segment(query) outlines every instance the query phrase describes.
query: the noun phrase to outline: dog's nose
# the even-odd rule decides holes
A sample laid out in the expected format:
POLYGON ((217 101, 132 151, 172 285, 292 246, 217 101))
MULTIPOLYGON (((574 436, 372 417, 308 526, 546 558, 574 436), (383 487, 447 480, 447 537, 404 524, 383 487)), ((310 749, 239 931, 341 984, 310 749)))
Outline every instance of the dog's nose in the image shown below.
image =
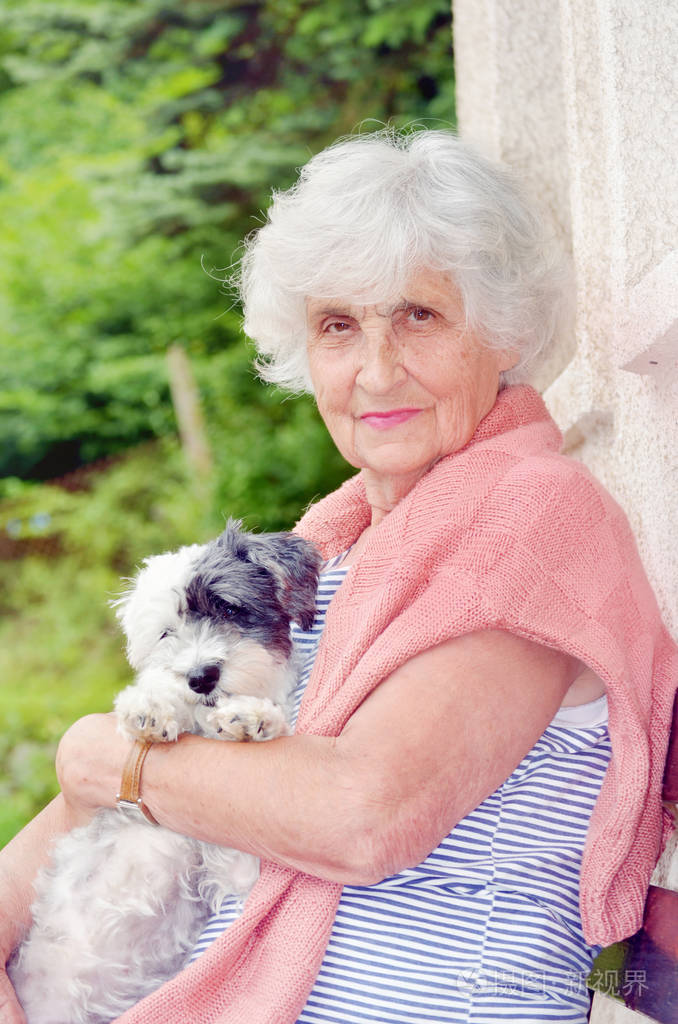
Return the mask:
POLYGON ((206 695, 212 692, 216 686, 220 676, 220 666, 217 664, 209 664, 198 668, 192 671, 188 675, 188 683, 190 688, 197 694, 206 695))

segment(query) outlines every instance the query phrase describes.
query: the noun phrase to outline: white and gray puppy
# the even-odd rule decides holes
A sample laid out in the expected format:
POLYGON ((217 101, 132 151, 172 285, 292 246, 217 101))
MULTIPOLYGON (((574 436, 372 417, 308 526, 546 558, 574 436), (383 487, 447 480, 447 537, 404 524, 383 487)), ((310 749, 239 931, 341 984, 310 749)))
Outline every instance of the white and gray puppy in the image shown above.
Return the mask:
MULTIPOLYGON (((294 534, 249 534, 230 521, 223 533, 208 545, 195 545, 147 559, 132 586, 115 604, 127 641, 128 658, 137 675, 134 683, 118 695, 115 705, 121 731, 127 738, 171 742, 184 732, 232 740, 264 740, 288 733, 288 702, 297 678, 290 636, 291 620, 308 629, 313 621, 320 556, 312 546, 294 534)), ((9 973, 30 1024, 107 1024, 181 970, 207 918, 228 893, 244 898, 259 874, 255 856, 205 843, 150 824, 136 810, 100 810, 91 824, 57 840, 50 863, 37 880, 32 929, 9 963, 9 973)))

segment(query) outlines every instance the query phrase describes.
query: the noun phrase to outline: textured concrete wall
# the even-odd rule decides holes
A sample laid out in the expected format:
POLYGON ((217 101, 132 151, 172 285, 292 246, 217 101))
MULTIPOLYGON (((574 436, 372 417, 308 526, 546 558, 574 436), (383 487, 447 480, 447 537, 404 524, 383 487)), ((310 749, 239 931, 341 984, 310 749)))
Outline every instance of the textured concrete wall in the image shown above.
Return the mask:
MULTIPOLYGON (((561 338, 549 359, 539 368, 536 381, 564 434, 568 452, 587 463, 625 508, 636 534, 641 554, 669 628, 678 636, 678 230, 678 191, 674 183, 678 158, 678 61, 678 3, 653 0, 453 0, 459 131, 489 155, 513 166, 523 177, 573 259, 576 288, 576 313, 572 333, 561 338)), ((598 1024, 640 1019, 598 998, 592 1021, 598 1024)), ((654 880, 678 888, 678 860, 669 851, 654 880)))

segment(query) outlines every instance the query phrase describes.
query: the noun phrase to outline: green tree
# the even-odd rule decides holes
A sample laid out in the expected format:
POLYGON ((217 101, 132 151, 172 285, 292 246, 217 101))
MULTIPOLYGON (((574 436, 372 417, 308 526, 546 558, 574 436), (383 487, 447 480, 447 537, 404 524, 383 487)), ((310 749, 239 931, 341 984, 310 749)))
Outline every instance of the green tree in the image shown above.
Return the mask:
MULTIPOLYGON (((202 379, 210 381, 210 424, 221 440, 245 414, 234 409, 227 381, 224 396, 214 395, 216 363, 225 350, 239 350, 229 363, 253 433, 270 436, 271 419, 280 428, 280 416, 243 368, 250 356, 240 335, 238 314, 209 273, 229 266, 240 239, 256 224, 272 184, 284 187, 309 154, 366 119, 397 122, 453 117, 449 0, 330 0, 321 4, 288 0, 230 3, 200 0, 6 0, 0 44, 0 209, 5 257, 0 268, 0 473, 42 480, 148 437, 163 436, 174 429, 163 356, 169 342, 186 344, 202 379)), ((326 443, 311 429, 308 410, 297 400, 283 409, 300 428, 305 447, 320 445, 317 468, 326 464, 326 443)), ((322 476, 310 484, 312 492, 326 486, 322 476)), ((252 448, 242 454, 251 464, 252 448)))

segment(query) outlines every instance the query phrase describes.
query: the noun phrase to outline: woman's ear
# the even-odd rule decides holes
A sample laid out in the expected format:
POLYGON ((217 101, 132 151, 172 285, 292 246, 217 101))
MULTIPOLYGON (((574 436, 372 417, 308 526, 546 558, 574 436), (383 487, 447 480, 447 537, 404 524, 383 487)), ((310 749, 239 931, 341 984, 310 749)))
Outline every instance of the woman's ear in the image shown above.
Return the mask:
POLYGON ((499 372, 506 372, 514 368, 520 360, 520 353, 515 349, 504 349, 499 351, 499 355, 498 368, 499 372))

